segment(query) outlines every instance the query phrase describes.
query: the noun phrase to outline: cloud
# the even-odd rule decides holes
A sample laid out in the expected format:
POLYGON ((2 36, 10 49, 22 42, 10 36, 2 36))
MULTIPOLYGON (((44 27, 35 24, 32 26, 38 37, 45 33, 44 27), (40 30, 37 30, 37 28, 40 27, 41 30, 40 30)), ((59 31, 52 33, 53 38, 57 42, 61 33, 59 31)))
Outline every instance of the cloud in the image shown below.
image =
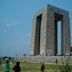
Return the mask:
POLYGON ((6 24, 7 27, 11 27, 13 25, 11 24, 6 24))
POLYGON ((6 28, 7 26, 8 28, 14 26, 18 24, 6 24, 6 28))

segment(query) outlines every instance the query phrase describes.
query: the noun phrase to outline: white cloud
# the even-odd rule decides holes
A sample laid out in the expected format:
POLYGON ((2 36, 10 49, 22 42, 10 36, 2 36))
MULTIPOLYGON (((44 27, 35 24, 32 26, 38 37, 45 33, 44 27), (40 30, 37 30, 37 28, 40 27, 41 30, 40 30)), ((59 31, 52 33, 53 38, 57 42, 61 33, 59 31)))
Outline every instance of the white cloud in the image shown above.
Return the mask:
POLYGON ((6 28, 7 26, 8 28, 14 26, 18 24, 6 24, 6 28))

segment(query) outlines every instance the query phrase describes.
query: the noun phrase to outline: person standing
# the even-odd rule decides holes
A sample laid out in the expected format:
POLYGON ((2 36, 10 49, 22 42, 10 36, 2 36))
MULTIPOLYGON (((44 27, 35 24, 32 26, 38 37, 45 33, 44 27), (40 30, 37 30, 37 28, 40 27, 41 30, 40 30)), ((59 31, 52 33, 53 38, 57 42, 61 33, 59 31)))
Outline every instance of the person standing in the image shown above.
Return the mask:
POLYGON ((44 72, 45 68, 44 62, 43 64, 42 62, 41 68, 41 72, 44 72))
POLYGON ((8 59, 5 64, 5 72, 10 72, 10 65, 8 59))
POLYGON ((20 62, 16 62, 16 64, 13 68, 14 72, 20 72, 21 70, 20 66, 20 62))

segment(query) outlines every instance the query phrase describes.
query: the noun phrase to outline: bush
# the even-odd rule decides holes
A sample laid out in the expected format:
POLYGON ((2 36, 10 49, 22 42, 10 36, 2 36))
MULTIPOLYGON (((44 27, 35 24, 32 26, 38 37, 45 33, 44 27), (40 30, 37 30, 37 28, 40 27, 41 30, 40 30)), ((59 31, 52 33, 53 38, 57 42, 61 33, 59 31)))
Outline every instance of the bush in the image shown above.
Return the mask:
POLYGON ((65 63, 66 64, 64 64, 59 67, 59 71, 62 72, 72 72, 72 68, 71 70, 72 66, 70 63, 70 59, 68 58, 65 63))

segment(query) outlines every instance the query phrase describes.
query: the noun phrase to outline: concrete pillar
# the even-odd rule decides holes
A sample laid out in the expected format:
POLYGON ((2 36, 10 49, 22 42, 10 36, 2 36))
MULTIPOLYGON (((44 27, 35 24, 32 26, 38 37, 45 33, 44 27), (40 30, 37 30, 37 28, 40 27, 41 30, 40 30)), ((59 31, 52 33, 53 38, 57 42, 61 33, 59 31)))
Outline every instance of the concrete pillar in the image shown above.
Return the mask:
POLYGON ((47 30, 46 32, 47 26, 47 10, 44 10, 42 14, 42 18, 41 27, 41 32, 40 45, 40 54, 41 56, 45 56, 46 54, 46 40, 47 30))
POLYGON ((35 39, 36 27, 36 18, 34 16, 32 24, 32 31, 31 44, 31 55, 34 55, 35 47, 35 39))
POLYGON ((63 40, 62 44, 63 42, 62 53, 65 55, 69 55, 70 53, 70 45, 71 47, 70 38, 70 26, 69 15, 64 15, 63 18, 63 23, 62 21, 63 25, 63 38, 62 42, 63 40))
POLYGON ((46 41, 47 39, 46 46, 47 50, 50 50, 47 52, 51 53, 48 55, 55 55, 54 51, 55 51, 54 47, 55 49, 54 44, 54 37, 55 39, 54 34, 55 33, 54 30, 55 32, 54 25, 54 13, 52 11, 48 11, 47 24, 47 34, 46 41))

